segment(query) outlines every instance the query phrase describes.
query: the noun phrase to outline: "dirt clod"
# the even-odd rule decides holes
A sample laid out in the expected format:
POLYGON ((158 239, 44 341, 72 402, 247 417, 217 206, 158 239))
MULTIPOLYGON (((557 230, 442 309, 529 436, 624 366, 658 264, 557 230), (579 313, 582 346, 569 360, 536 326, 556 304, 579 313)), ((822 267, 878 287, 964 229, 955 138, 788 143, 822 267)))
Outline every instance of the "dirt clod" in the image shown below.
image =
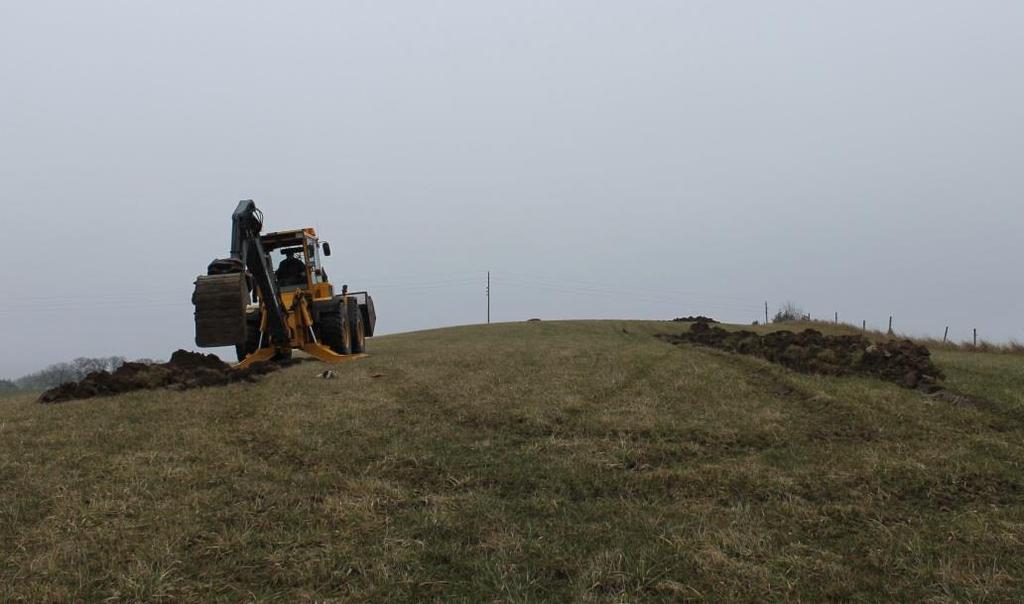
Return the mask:
POLYGON ((55 403, 73 400, 114 395, 132 391, 164 388, 177 391, 206 387, 219 386, 237 382, 254 382, 261 376, 298 362, 287 361, 255 363, 244 369, 235 369, 212 354, 204 354, 182 350, 175 351, 168 362, 160 364, 126 363, 113 372, 101 371, 91 373, 79 382, 69 382, 45 391, 39 398, 39 403, 55 403))
POLYGON ((908 388, 920 388, 930 392, 939 390, 938 382, 945 376, 931 361, 929 349, 907 340, 895 340, 874 342, 860 335, 846 335, 832 336, 810 329, 797 333, 790 331, 776 331, 763 336, 750 331, 730 331, 702 321, 692 325, 689 332, 677 335, 659 335, 661 339, 676 344, 691 343, 763 358, 800 372, 830 375, 868 375, 899 384, 908 388))

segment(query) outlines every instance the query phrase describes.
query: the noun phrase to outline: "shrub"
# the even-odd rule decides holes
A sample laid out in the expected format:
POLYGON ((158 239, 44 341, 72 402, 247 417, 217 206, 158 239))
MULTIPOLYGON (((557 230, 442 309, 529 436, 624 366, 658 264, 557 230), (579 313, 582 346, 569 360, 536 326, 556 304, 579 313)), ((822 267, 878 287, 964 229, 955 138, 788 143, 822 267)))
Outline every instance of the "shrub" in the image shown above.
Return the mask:
POLYGON ((772 321, 775 323, 790 322, 804 320, 807 315, 804 312, 798 305, 791 301, 787 301, 776 313, 772 321))

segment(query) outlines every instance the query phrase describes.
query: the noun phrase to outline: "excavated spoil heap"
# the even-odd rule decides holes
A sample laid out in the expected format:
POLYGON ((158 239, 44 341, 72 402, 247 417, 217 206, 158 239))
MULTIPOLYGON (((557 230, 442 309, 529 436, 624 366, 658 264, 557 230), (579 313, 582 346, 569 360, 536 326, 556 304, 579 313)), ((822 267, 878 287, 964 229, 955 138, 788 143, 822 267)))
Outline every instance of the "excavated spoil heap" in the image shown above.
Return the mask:
POLYGON ((929 350, 908 340, 895 340, 874 342, 860 335, 832 336, 810 329, 797 333, 789 331, 776 331, 763 336, 750 331, 730 331, 701 321, 691 326, 690 331, 679 335, 661 335, 657 337, 674 344, 691 343, 748 355, 757 356, 800 372, 830 375, 866 375, 897 383, 908 388, 919 388, 932 392, 941 389, 936 383, 945 376, 932 362, 929 350))
POLYGON ((701 322, 713 324, 718 323, 716 320, 702 315, 696 316, 677 317, 672 320, 674 322, 701 322))
POLYGON ((178 390, 224 385, 236 382, 254 382, 261 376, 297 362, 293 361, 256 363, 242 370, 234 369, 212 354, 207 355, 183 350, 178 350, 172 354, 170 361, 160 364, 126 363, 112 373, 107 371, 93 372, 80 381, 66 383, 46 391, 39 398, 40 403, 54 403, 72 400, 114 395, 132 391, 164 388, 178 390))

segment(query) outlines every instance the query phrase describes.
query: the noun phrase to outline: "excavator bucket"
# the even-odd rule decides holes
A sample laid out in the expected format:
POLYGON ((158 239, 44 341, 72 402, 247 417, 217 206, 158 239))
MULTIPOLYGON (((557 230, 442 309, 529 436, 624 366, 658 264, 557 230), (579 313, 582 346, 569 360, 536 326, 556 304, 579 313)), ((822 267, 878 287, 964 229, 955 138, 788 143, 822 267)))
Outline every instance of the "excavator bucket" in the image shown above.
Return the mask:
POLYGON ((249 294, 244 273, 232 273, 197 277, 193 299, 195 307, 196 344, 200 347, 233 346, 246 342, 246 317, 245 310, 249 300, 249 294))

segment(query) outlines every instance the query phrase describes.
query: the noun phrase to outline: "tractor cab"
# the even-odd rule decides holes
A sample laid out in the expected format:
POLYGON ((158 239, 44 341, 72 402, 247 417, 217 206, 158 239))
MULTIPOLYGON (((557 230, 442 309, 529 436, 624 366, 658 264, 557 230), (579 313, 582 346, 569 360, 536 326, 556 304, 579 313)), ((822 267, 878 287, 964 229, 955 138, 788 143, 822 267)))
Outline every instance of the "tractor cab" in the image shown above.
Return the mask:
POLYGON ((321 260, 321 253, 325 256, 330 256, 330 244, 319 242, 315 229, 309 228, 303 230, 287 231, 267 234, 260 238, 272 266, 281 292, 289 292, 299 290, 306 290, 311 292, 314 298, 330 297, 334 295, 321 260))

